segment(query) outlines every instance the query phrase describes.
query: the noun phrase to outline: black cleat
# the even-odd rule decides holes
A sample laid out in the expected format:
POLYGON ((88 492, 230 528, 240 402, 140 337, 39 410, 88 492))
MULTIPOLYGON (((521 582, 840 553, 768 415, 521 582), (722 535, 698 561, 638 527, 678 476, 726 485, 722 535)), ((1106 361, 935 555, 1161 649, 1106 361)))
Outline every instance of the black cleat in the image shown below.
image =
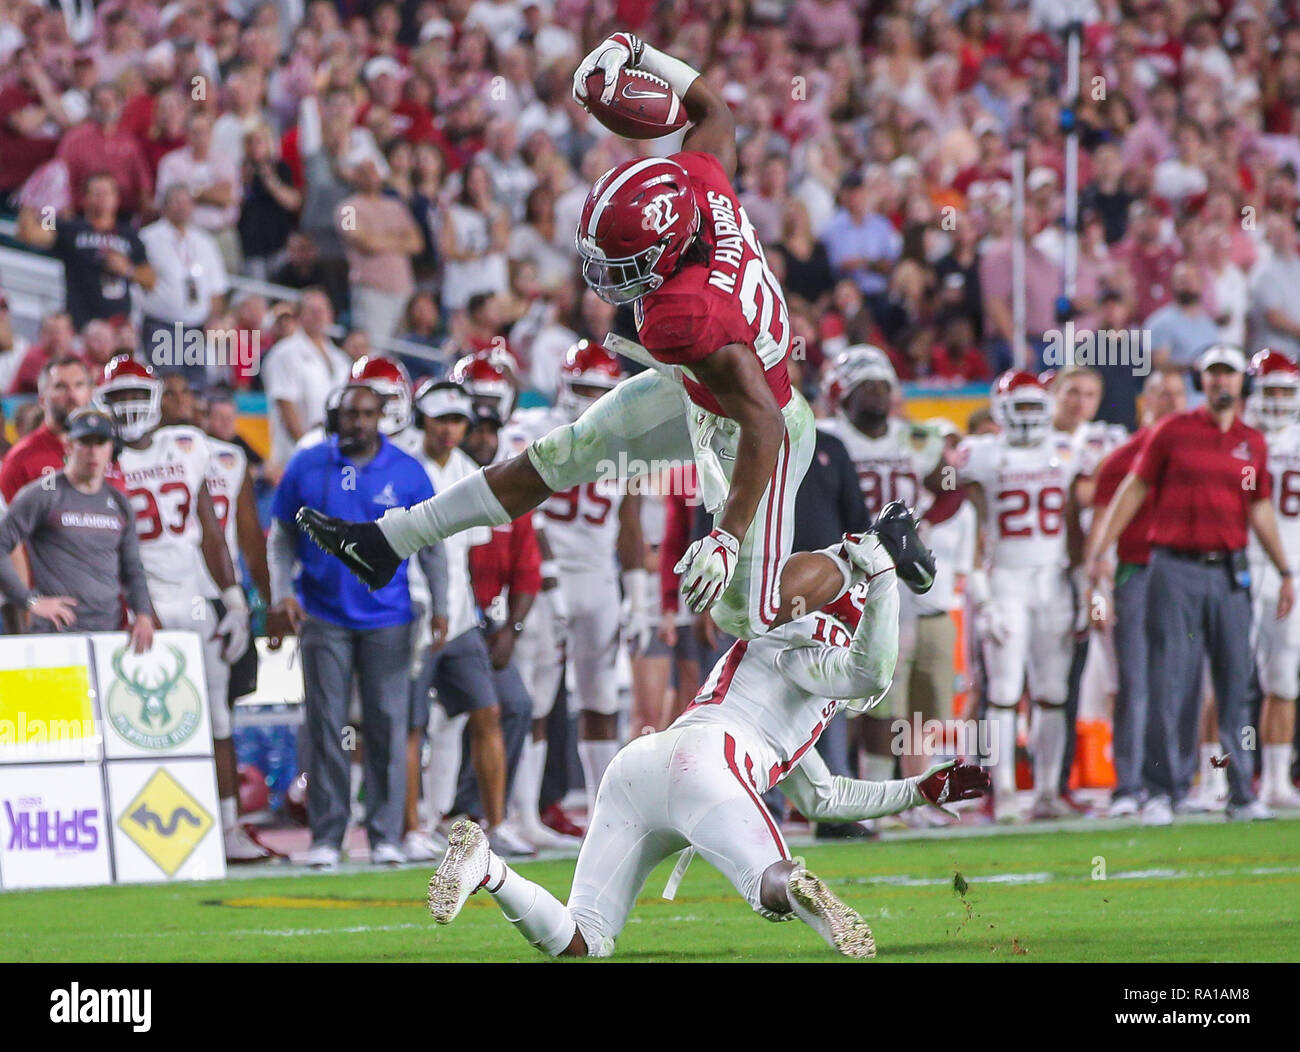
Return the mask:
POLYGON ((328 516, 317 510, 302 506, 296 514, 296 523, 318 547, 337 558, 373 592, 389 583, 404 560, 395 553, 375 522, 352 522, 328 516))
POLYGON ((919 537, 916 520, 903 502, 895 500, 884 506, 867 532, 875 534, 893 559, 897 575, 914 593, 923 594, 930 590, 934 582, 936 566, 933 555, 919 537))

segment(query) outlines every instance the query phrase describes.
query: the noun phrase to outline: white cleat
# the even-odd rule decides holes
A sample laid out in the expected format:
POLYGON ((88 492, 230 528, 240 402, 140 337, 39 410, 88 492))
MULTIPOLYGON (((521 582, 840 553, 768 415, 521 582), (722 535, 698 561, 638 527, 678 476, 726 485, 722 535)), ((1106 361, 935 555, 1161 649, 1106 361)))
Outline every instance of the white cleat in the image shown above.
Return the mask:
POLYGON ((523 836, 511 822, 505 821, 487 830, 486 834, 492 851, 502 858, 528 858, 537 854, 533 844, 523 836))
POLYGON ((381 842, 371 848, 370 863, 376 865, 403 865, 407 860, 402 849, 393 843, 381 842))
POLYGON ((1132 817, 1137 815, 1140 809, 1137 800, 1129 796, 1121 796, 1112 798, 1106 815, 1111 818, 1132 817))
POLYGON ((1173 824, 1173 814, 1169 798, 1164 796, 1156 796, 1147 800, 1141 811, 1141 823, 1145 826, 1168 826, 1173 824))
POLYGON ((835 896, 822 880, 804 868, 801 860, 795 860, 799 863, 789 878, 787 884, 788 896, 795 914, 824 938, 829 945, 844 956, 861 959, 876 957, 874 937, 868 924, 858 913, 835 896))
POLYGON ((487 881, 491 853, 486 835, 480 826, 469 820, 456 821, 451 830, 446 854, 429 883, 427 900, 430 912, 435 922, 446 925, 452 922, 460 912, 468 898, 487 881))
POLYGON ((404 858, 407 862, 425 862, 436 861, 442 858, 446 850, 446 840, 436 834, 431 834, 418 830, 412 830, 405 834, 401 847, 404 858))
POLYGON ((507 819, 511 827, 520 837, 538 850, 575 851, 581 848, 582 838, 563 834, 545 825, 539 818, 533 823, 522 817, 507 819))
POLYGON ((325 871, 332 871, 337 869, 340 861, 340 853, 339 849, 330 845, 315 845, 309 850, 304 858, 304 864, 314 869, 325 871))
POLYGON ((1061 797, 1055 795, 1035 797, 1029 814, 1030 820, 1051 820, 1069 817, 1075 817, 1075 813, 1061 797))
POLYGON ((1226 815, 1228 821, 1241 822, 1262 821, 1276 819, 1275 813, 1260 800, 1256 799, 1247 804, 1238 806, 1228 805, 1226 815))
POLYGON ((255 841, 240 824, 224 832, 224 848, 226 860, 232 863, 244 863, 265 861, 274 857, 271 851, 255 841))
POLYGON ((995 822, 999 824, 1020 824, 1023 819, 1019 804, 1014 793, 995 794, 993 812, 995 822))
POLYGON ((1271 787, 1261 794, 1260 800, 1267 806, 1274 809, 1292 810, 1300 809, 1300 793, 1289 782, 1281 786, 1271 787))

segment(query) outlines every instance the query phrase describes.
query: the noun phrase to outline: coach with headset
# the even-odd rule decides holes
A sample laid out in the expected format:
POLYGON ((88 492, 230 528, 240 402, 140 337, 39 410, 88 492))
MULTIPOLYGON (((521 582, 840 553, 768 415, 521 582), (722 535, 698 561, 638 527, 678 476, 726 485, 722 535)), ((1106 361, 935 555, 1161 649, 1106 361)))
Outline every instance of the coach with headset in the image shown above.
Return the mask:
POLYGON ((1194 386, 1206 394, 1203 406, 1168 416, 1152 428, 1148 440, 1110 503, 1103 524, 1088 549, 1086 567, 1095 590, 1101 577, 1100 555, 1110 548, 1151 494, 1150 559, 1148 574, 1147 616, 1149 713, 1143 781, 1147 797, 1142 813, 1143 824, 1166 825, 1188 787, 1184 773, 1191 765, 1180 753, 1180 742, 1194 742, 1200 692, 1195 687, 1207 654, 1218 707, 1221 746, 1230 759, 1228 819, 1247 820, 1273 817, 1251 794, 1252 758, 1243 741, 1252 658, 1250 646, 1251 605, 1246 547, 1250 528, 1282 577, 1277 616, 1284 618, 1294 602, 1291 572, 1282 548, 1270 496, 1271 484, 1264 436, 1240 420, 1241 401, 1250 390, 1244 353, 1232 345, 1214 344, 1201 354, 1192 377, 1194 386))

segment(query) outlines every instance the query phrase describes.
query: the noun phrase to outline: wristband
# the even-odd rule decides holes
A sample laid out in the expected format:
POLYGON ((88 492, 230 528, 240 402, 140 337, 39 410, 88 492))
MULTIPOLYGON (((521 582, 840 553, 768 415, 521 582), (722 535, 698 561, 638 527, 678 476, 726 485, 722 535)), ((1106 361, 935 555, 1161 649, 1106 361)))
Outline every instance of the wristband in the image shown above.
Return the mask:
POLYGON ((558 579, 558 568, 555 558, 542 560, 539 567, 540 576, 544 579, 558 579))
POLYGON ((220 599, 228 612, 234 612, 247 613, 248 609, 246 599, 242 589, 239 585, 233 585, 221 590, 220 599))
POLYGON ((638 61, 636 67, 665 81, 680 98, 684 99, 685 95, 700 73, 684 62, 646 44, 638 61))

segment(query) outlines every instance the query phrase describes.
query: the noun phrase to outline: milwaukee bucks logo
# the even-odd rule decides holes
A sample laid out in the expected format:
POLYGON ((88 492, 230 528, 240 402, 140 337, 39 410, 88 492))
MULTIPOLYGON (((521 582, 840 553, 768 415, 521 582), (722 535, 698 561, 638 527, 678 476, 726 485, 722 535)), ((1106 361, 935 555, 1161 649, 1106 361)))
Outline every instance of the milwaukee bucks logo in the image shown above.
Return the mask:
POLYGON ((114 652, 112 662, 115 677, 106 694, 107 721, 122 739, 141 748, 159 750, 174 748, 192 736, 201 722, 201 701, 193 683, 185 675, 187 663, 183 652, 174 645, 167 645, 165 654, 160 646, 142 655, 132 654, 124 647, 114 652))

